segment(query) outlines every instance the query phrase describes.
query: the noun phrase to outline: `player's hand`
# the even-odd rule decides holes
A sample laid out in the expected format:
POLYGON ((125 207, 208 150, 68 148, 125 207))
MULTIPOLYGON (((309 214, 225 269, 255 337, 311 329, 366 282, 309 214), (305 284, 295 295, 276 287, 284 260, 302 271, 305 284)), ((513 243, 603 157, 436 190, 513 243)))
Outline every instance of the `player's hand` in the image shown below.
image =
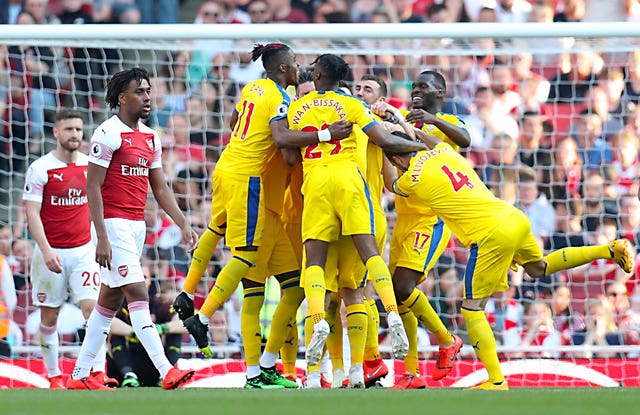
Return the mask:
POLYGON ((387 113, 395 114, 398 109, 386 102, 377 102, 371 105, 371 112, 377 115, 382 118, 386 118, 387 117, 387 113))
POLYGON ((381 125, 387 132, 392 133, 397 131, 402 132, 404 132, 403 128, 399 125, 391 122, 385 121, 380 122, 381 125))
POLYGON ((111 270, 112 252, 108 238, 106 236, 97 238, 96 253, 95 260, 100 266, 111 270))
POLYGON ((50 248, 45 252, 43 252, 43 256, 45 264, 50 271, 57 273, 61 273, 63 265, 61 259, 56 252, 50 248))
POLYGON ((351 135, 352 129, 352 124, 348 121, 343 120, 335 123, 331 124, 328 128, 331 134, 331 140, 341 140, 351 135))
POLYGON ((191 252, 197 247, 199 238, 197 233, 189 226, 182 229, 182 244, 187 245, 187 252, 191 252))
POLYGON ((427 124, 433 124, 438 119, 435 115, 428 112, 422 109, 414 109, 405 116, 405 120, 410 123, 417 123, 421 122, 427 124))

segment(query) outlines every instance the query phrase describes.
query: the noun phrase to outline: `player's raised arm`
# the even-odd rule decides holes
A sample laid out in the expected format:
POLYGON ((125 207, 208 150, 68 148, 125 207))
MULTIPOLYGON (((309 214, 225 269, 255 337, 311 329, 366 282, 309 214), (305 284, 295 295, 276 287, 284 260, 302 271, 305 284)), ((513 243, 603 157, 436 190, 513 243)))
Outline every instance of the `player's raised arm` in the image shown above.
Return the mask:
POLYGON ((378 124, 374 124, 368 128, 365 132, 373 142, 384 150, 399 153, 411 152, 416 151, 425 150, 428 148, 422 143, 404 139, 393 135, 387 132, 383 127, 378 124))
POLYGON ((318 131, 309 131, 311 132, 289 130, 287 118, 283 118, 270 123, 273 138, 275 143, 278 148, 296 148, 303 147, 321 142, 336 140, 341 140, 348 137, 352 131, 352 126, 350 122, 346 121, 340 121, 330 125, 327 129, 318 131))

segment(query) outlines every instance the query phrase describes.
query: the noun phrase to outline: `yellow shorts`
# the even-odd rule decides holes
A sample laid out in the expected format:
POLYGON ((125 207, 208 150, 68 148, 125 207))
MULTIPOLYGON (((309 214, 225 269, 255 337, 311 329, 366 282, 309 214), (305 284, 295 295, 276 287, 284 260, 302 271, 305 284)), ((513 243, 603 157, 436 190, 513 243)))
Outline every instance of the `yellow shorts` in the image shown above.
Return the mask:
POLYGON ((427 274, 433 267, 448 245, 452 233, 437 216, 404 214, 398 216, 393 232, 390 247, 390 271, 393 276, 397 267, 401 267, 413 270, 423 274, 419 281, 420 283, 425 279, 427 274))
POLYGON ((225 235, 225 241, 228 246, 235 248, 250 246, 260 246, 264 229, 265 213, 263 188, 261 178, 257 176, 235 175, 215 169, 212 179, 213 197, 211 211, 211 219, 209 227, 212 231, 225 235))
POLYGON ((530 228, 530 222, 523 212, 516 210, 507 217, 493 233, 481 241, 474 243, 470 246, 470 254, 464 276, 463 299, 480 299, 489 297, 496 292, 505 291, 508 287, 507 271, 513 262, 521 264, 537 261, 543 259, 543 253, 530 228))
POLYGON ((284 231, 288 237, 293 249, 296 260, 300 269, 302 269, 302 265, 303 247, 302 242, 301 223, 293 223, 283 222, 284 231))
POLYGON ((250 280, 262 284, 266 283, 266 278, 271 275, 275 276, 291 272, 300 270, 293 248, 285 231, 279 215, 276 214, 271 211, 266 210, 263 242, 258 251, 258 258, 255 267, 250 268, 244 277, 250 280))
POLYGON ((302 238, 303 242, 310 239, 329 242, 336 241, 340 235, 369 234, 374 234, 374 221, 373 206, 368 188, 363 177, 355 163, 347 161, 340 161, 327 165, 312 166, 305 174, 302 190, 304 197, 304 204, 302 220, 302 238))

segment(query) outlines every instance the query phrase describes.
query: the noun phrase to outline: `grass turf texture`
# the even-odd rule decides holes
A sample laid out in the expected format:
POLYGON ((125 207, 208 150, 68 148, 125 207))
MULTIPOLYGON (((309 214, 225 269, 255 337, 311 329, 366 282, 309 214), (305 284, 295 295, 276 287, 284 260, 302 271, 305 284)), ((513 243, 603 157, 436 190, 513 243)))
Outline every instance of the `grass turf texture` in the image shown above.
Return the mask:
POLYGON ((463 413, 477 415, 586 415, 635 414, 640 406, 640 389, 612 388, 513 389, 509 391, 468 391, 457 389, 441 389, 402 391, 383 389, 355 390, 278 390, 274 391, 233 389, 184 389, 172 391, 165 391, 158 388, 119 389, 115 392, 51 390, 45 389, 17 389, 0 391, 1 413, 5 415, 22 414, 35 415, 74 414, 85 415, 110 414, 159 415, 222 414, 226 415, 245 414, 273 415, 342 414, 355 415, 386 414, 458 414, 463 413))

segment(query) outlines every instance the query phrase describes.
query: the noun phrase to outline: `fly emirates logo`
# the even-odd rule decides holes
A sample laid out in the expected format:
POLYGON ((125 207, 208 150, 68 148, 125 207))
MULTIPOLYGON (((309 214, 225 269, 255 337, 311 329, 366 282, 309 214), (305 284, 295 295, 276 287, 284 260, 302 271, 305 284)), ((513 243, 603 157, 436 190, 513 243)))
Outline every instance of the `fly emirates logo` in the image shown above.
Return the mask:
POLYGON ((148 177, 149 173, 149 160, 142 157, 138 157, 138 166, 121 165, 121 174, 124 176, 143 176, 148 177))
POLYGON ((87 204, 87 196, 82 194, 83 192, 81 189, 69 188, 66 196, 62 197, 61 196, 51 195, 51 206, 79 206, 87 204))

